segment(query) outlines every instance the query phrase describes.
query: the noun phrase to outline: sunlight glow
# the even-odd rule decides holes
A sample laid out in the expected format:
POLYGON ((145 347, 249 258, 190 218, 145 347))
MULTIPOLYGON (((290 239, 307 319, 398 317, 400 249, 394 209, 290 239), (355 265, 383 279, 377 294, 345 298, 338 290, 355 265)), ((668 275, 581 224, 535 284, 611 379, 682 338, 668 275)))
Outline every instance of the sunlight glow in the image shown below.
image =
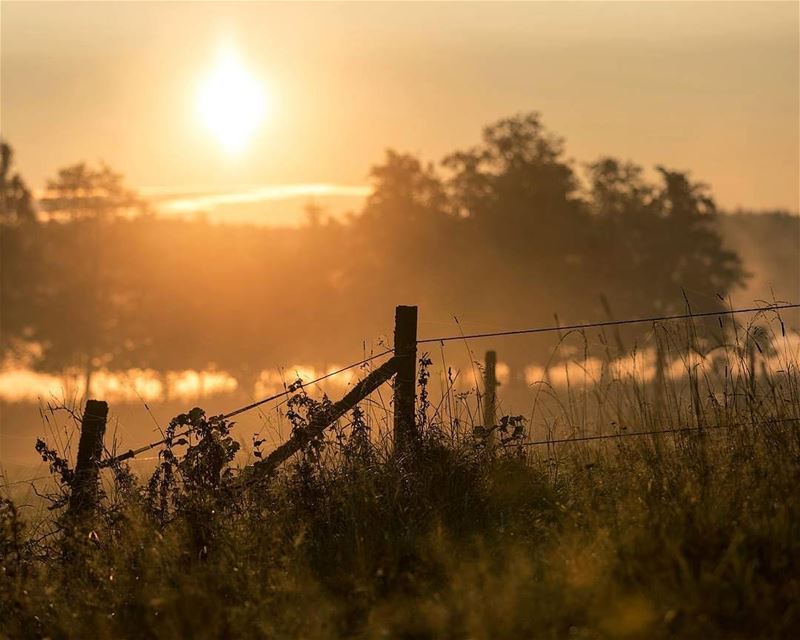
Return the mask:
POLYGON ((235 50, 229 46, 221 49, 214 69, 203 81, 198 91, 197 104, 199 115, 206 126, 214 135, 227 153, 240 153, 249 141, 263 120, 267 109, 266 95, 262 87, 243 65, 235 50))

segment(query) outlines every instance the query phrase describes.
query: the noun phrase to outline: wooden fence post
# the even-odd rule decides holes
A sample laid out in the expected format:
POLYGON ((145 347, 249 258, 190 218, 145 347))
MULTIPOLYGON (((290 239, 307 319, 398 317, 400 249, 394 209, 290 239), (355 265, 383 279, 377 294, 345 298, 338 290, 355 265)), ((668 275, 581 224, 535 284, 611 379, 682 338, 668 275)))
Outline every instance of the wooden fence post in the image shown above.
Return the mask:
POLYGON ((394 442, 396 451, 402 453, 408 451, 416 442, 418 438, 415 411, 417 349, 417 324, 418 310, 416 306, 397 306, 395 314, 394 343, 395 356, 398 360, 397 371, 394 382, 394 442))
POLYGON ((95 508, 98 496, 99 463, 103 452, 103 440, 108 412, 108 406, 105 401, 87 400, 83 414, 76 466, 69 503, 68 512, 69 516, 78 516, 87 514, 95 508))
MULTIPOLYGON (((484 393, 483 416, 483 425, 486 430, 492 429, 496 424, 496 389, 498 385, 496 377, 496 368, 497 358, 495 350, 486 351, 484 373, 484 393)), ((495 433, 493 429, 489 434, 487 442, 490 446, 494 445, 495 439, 495 433)))

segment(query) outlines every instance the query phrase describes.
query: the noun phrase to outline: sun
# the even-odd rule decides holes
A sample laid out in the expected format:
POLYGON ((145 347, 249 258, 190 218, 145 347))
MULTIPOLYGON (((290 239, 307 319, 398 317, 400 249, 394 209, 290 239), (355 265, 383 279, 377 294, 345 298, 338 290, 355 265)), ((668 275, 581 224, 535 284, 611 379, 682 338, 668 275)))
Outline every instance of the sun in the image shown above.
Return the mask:
POLYGON ((248 71, 233 48, 225 47, 220 50, 215 67, 199 86, 197 97, 197 108, 202 121, 228 153, 238 153, 242 151, 258 129, 266 114, 267 106, 266 95, 263 87, 248 71))

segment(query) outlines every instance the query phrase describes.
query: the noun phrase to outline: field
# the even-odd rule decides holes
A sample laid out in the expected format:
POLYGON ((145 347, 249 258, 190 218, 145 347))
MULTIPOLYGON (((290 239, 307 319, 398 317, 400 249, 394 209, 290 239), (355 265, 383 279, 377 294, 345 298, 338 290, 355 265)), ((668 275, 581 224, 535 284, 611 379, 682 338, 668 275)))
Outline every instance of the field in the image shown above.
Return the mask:
POLYGON ((799 2, 0 2, 0 640, 144 639, 763 640, 800 640, 800 34, 799 2))
MULTIPOLYGON (((378 415, 389 410, 366 402, 323 437, 309 440, 301 453, 272 477, 248 482, 250 465, 261 454, 258 443, 244 455, 230 425, 194 411, 173 423, 193 429, 187 448, 176 438, 162 453, 152 476, 135 477, 122 464, 103 472, 104 497, 96 514, 77 517, 64 513, 72 464, 45 450, 60 489, 46 494, 54 509, 41 521, 30 519, 20 500, 2 502, 0 633, 9 637, 523 638, 792 638, 800 631, 800 382, 795 356, 767 358, 761 346, 728 351, 721 360, 684 358, 686 375, 652 379, 636 368, 621 373, 608 363, 593 386, 539 384, 534 419, 506 415, 490 433, 477 423, 479 394, 446 389, 441 398, 429 387, 428 363, 421 357, 417 394, 419 441, 402 455, 395 451, 378 415)), ((320 406, 302 391, 290 401, 288 415, 296 434, 320 406)), ((790 340, 776 328, 772 345, 790 340)), ((761 335, 750 327, 743 335, 761 335)))

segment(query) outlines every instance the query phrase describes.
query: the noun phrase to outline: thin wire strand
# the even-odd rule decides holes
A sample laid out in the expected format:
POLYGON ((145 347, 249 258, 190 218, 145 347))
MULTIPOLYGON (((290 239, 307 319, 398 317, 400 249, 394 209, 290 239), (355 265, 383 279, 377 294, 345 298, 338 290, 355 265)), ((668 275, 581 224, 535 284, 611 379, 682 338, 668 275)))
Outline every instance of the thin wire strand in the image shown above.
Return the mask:
MULTIPOLYGON (((520 442, 520 446, 536 446, 611 439, 628 437, 683 433, 722 429, 727 429, 747 426, 746 423, 733 423, 724 425, 711 425, 700 427, 686 427, 667 429, 630 432, 624 432, 612 434, 602 434, 590 436, 533 441, 520 442)), ((765 423, 775 423, 796 422, 800 421, 800 418, 768 418, 765 423)))
POLYGON ((567 331, 614 326, 670 321, 720 316, 727 316, 745 313, 775 311, 800 308, 800 304, 781 304, 777 305, 725 310, 709 312, 691 313, 666 316, 657 316, 633 319, 617 320, 578 324, 530 328, 524 329, 447 336, 418 340, 417 344, 433 343, 437 342, 441 343, 458 340, 465 340, 517 335, 543 333, 561 331, 567 331))
POLYGON ((24 484, 33 484, 37 482, 55 478, 51 474, 46 476, 41 476, 35 477, 28 479, 18 480, 5 483, 0 485, 0 489, 5 489, 10 487, 19 485, 24 484))
MULTIPOLYGON (((222 415, 219 419, 226 420, 277 399, 291 394, 306 386, 312 386, 332 377, 354 368, 359 367, 393 352, 392 348, 321 376, 309 382, 290 387, 280 392, 234 410, 222 415)), ((168 439, 164 438, 158 441, 125 452, 103 461, 100 465, 106 467, 119 462, 133 458, 166 443, 168 439)), ((172 435, 172 439, 183 437, 190 433, 191 429, 172 435)))
POLYGON ((227 419, 248 411, 281 397, 288 395, 302 387, 315 385, 329 378, 354 368, 361 366, 386 355, 390 354, 393 350, 390 349, 362 360, 358 362, 328 373, 312 381, 300 385, 294 388, 290 388, 281 392, 237 409, 223 415, 221 419, 227 419))
MULTIPOLYGON (((747 426, 747 423, 734 423, 725 425, 710 425, 702 427, 684 427, 678 428, 608 434, 567 438, 523 442, 518 446, 539 446, 614 439, 629 437, 697 432, 722 429, 728 429, 747 426)), ((21 484, 32 484, 38 481, 52 479, 53 476, 41 476, 29 479, 14 481, 0 485, 2 489, 21 484)), ((765 424, 777 423, 800 422, 800 418, 792 417, 788 418, 768 418, 765 424)))

